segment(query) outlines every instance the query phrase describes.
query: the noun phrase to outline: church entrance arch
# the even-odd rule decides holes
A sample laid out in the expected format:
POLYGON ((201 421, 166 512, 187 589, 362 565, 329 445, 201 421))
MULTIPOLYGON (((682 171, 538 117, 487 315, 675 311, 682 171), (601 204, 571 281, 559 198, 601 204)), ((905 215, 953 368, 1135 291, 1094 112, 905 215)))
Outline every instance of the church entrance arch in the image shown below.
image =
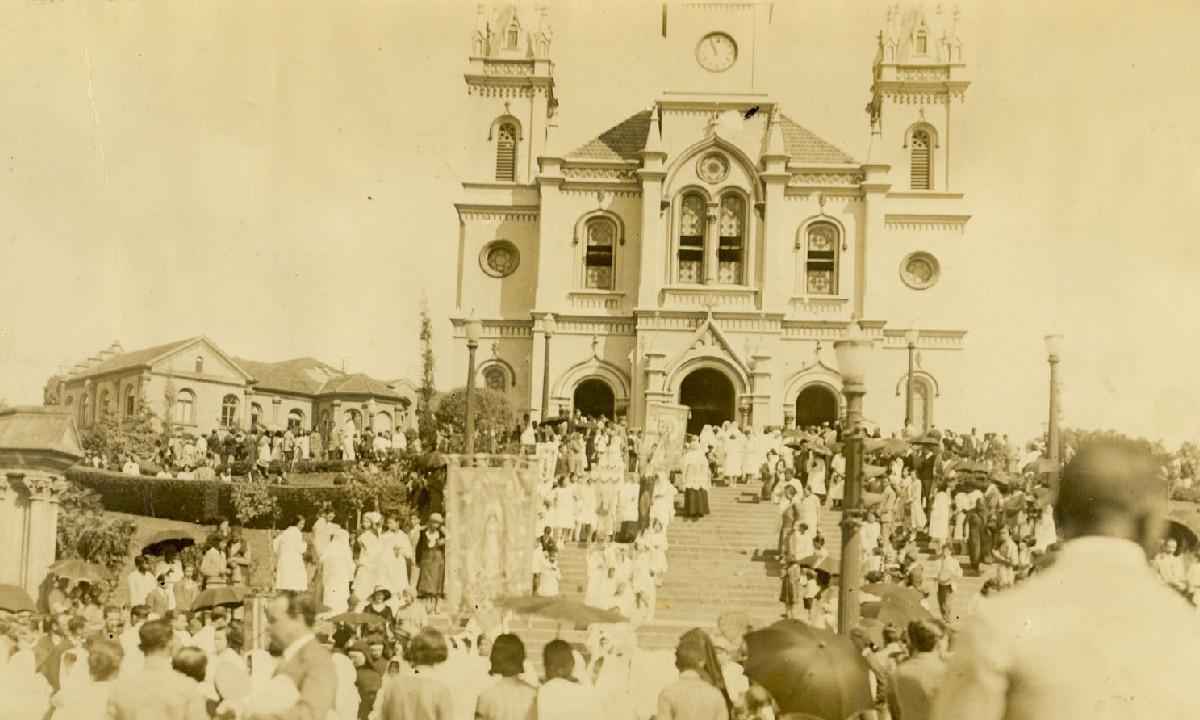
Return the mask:
POLYGON ((686 431, 691 434, 698 434, 705 425, 718 425, 735 419, 735 388, 728 376, 719 370, 709 367, 703 367, 693 371, 684 377, 679 387, 679 403, 691 408, 686 431))
POLYGON ((797 428, 803 428, 811 426, 818 426, 825 422, 834 423, 838 417, 838 401, 834 389, 822 384, 811 384, 806 387, 797 395, 795 424, 797 428))
POLYGON ((603 380, 596 378, 591 378, 583 381, 576 386, 573 397, 573 405, 574 409, 581 412, 586 417, 604 417, 610 420, 614 419, 615 403, 615 396, 612 388, 603 380))

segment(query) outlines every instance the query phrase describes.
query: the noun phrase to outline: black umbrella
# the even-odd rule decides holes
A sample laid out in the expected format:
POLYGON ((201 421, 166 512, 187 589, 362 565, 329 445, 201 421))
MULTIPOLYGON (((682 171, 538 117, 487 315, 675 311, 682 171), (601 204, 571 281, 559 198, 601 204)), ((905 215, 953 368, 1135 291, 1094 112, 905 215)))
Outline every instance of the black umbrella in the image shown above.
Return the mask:
POLYGON ((192 603, 191 611, 198 611, 212 608, 218 606, 237 606, 243 604, 244 592, 234 586, 217 586, 208 588, 199 593, 192 603))
POLYGON ((764 629, 745 634, 748 656, 744 666, 747 677, 769 691, 784 713, 799 713, 826 720, 844 720, 859 712, 873 707, 866 662, 852 640, 793 620, 783 620, 764 629))

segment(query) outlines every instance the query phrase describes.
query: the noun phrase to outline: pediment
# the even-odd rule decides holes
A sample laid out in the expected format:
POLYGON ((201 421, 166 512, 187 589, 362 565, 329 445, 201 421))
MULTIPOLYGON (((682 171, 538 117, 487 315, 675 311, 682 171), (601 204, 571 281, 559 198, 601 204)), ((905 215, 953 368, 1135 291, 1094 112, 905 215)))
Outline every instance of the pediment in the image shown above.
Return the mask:
POLYGON ((726 335, 719 329, 710 314, 690 337, 684 349, 667 366, 674 369, 687 360, 696 357, 721 357, 734 365, 745 378, 749 378, 751 374, 750 364, 736 351, 726 335))

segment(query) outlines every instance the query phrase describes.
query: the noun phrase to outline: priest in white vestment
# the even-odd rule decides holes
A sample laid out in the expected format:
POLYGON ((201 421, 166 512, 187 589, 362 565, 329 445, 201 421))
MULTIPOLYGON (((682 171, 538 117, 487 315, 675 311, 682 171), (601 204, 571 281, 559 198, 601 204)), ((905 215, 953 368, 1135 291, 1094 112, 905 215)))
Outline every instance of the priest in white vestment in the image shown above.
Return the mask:
POLYGON ((304 517, 297 517, 291 526, 275 537, 272 544, 276 560, 276 570, 275 589, 304 592, 308 587, 308 578, 304 560, 304 556, 307 546, 302 533, 304 522, 304 517))

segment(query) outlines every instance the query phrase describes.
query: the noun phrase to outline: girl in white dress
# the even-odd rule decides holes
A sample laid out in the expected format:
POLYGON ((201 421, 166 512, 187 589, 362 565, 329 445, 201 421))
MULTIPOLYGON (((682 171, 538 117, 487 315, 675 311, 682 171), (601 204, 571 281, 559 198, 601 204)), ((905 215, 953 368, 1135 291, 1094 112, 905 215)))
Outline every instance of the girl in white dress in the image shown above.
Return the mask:
POLYGON ((538 580, 538 588, 537 595, 543 597, 558 597, 560 589, 561 572, 558 563, 557 550, 551 549, 548 553, 544 553, 544 560, 541 564, 538 580))
POLYGON ((934 497, 929 520, 929 534, 931 539, 940 543, 948 540, 950 536, 950 524, 951 502, 950 496, 945 486, 940 486, 934 497))
POLYGON ((826 487, 826 469, 824 460, 817 452, 812 452, 806 467, 807 473, 809 490, 817 496, 823 505, 827 492, 826 487))
POLYGON ((590 542, 597 523, 596 505, 597 501, 596 490, 591 476, 585 476, 575 486, 576 535, 579 542, 586 543, 590 542))
POLYGON ((554 525, 560 544, 571 541, 575 526, 576 517, 575 502, 575 494, 573 486, 568 482, 569 478, 564 477, 559 479, 558 484, 554 492, 554 525))
POLYGON ((922 492, 923 488, 919 480, 915 476, 910 474, 908 477, 908 496, 910 503, 909 510, 909 514, 911 521, 911 526, 914 530, 926 527, 927 520, 925 512, 922 492))

